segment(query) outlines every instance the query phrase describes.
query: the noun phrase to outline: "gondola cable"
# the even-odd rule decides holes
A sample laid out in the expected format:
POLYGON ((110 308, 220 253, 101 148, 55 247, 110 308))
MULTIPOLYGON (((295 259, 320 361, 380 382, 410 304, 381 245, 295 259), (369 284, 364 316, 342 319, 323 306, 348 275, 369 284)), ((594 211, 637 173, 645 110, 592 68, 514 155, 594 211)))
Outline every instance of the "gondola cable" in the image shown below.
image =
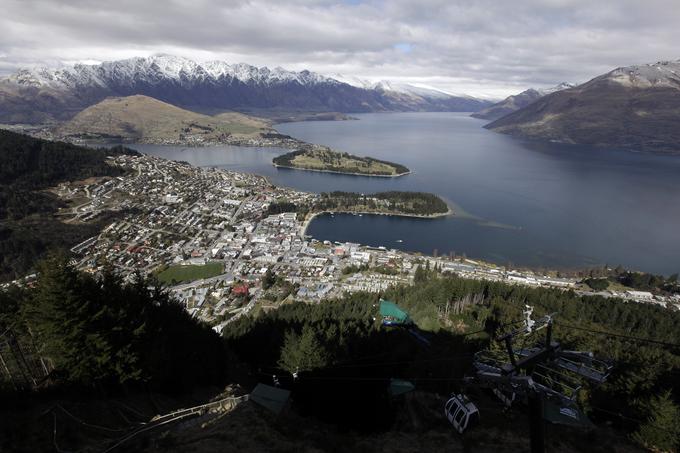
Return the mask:
POLYGON ((575 326, 561 322, 557 322, 556 325, 565 327, 571 329, 583 331, 596 334, 619 338, 628 339, 628 340, 646 343, 655 344, 676 348, 680 348, 680 344, 672 343, 660 340, 648 339, 629 335, 621 334, 614 333, 575 326))

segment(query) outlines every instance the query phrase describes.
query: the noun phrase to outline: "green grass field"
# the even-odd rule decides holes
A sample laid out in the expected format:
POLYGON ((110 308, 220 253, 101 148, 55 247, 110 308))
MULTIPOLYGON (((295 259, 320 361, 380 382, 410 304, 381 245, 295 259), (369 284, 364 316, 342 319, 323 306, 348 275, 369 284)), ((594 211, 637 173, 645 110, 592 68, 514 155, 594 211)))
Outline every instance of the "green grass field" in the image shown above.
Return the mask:
POLYGON ((223 273, 223 264, 218 262, 213 262, 203 265, 177 265, 171 266, 160 272, 157 276, 160 282, 169 284, 173 283, 188 282, 200 279, 213 277, 223 273))

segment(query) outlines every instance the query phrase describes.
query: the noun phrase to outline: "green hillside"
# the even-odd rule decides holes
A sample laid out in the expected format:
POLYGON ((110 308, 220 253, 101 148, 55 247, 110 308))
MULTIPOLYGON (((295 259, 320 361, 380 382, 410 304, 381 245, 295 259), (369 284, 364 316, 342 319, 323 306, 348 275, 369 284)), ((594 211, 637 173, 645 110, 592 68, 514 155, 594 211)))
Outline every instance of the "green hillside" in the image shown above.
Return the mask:
POLYGON ((258 137, 260 132, 269 130, 268 124, 262 120, 235 112, 225 112, 212 116, 204 115, 180 108, 147 96, 136 95, 134 96, 108 98, 83 110, 72 119, 56 129, 57 135, 66 139, 99 140, 115 140, 127 142, 158 143, 196 143, 225 142, 231 137, 258 137))

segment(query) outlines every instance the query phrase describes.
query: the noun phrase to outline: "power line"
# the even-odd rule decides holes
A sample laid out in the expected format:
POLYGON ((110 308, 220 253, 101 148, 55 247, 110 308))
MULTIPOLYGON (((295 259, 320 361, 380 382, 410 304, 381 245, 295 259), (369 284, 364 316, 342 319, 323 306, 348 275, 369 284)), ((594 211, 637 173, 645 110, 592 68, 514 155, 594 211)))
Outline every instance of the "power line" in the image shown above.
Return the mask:
POLYGON ((86 422, 80 419, 67 410, 62 406, 60 404, 56 404, 52 409, 57 408, 61 409, 65 414, 71 418, 84 426, 111 432, 121 432, 126 431, 130 428, 111 428, 93 424, 86 422))
POLYGON ((669 347, 680 348, 680 344, 672 343, 659 340, 648 339, 624 334, 619 334, 582 327, 575 326, 560 322, 556 323, 558 324, 571 329, 583 331, 612 337, 628 339, 634 341, 661 345, 669 347))
MULTIPOLYGON (((331 376, 306 376, 300 380, 330 380, 334 381, 338 380, 340 381, 344 380, 349 381, 387 381, 395 378, 394 376, 388 377, 363 377, 359 376, 355 377, 337 376, 339 377, 331 376)), ((418 377, 400 377, 395 379, 414 381, 464 381, 464 378, 456 378, 418 377)))
MULTIPOLYGON (((465 381, 465 378, 448 377, 414 376, 410 377, 388 376, 310 376, 306 374, 298 378, 302 381, 314 380, 341 381, 388 381, 392 379, 397 379, 419 381, 465 381)), ((259 371, 258 374, 265 376, 271 377, 271 374, 259 371)), ((277 376, 277 378, 281 378, 285 376, 277 376)))
MULTIPOLYGON (((633 422, 639 424, 642 420, 623 415, 623 414, 615 412, 601 408, 592 406, 592 409, 610 415, 617 417, 622 420, 633 422)), ((673 434, 678 434, 673 431, 659 426, 655 424, 651 423, 647 420, 648 423, 658 430, 673 434)))
MULTIPOLYGON (((334 365, 323 367, 323 370, 337 369, 341 369, 345 368, 349 369, 378 367, 403 364, 407 365, 423 363, 440 362, 448 362, 457 361, 462 359, 474 357, 475 353, 464 353, 466 354, 449 355, 445 358, 441 357, 442 358, 423 359, 379 362, 367 363, 348 364, 347 362, 343 362, 339 365, 334 365)), ((289 372, 286 370, 279 367, 262 367, 265 369, 289 372)))
MULTIPOLYGON (((500 329, 524 323, 523 319, 522 321, 518 321, 510 323, 503 324, 497 327, 497 329, 500 329)), ((467 332, 462 334, 459 334, 459 336, 468 336, 480 333, 488 332, 486 328, 483 329, 471 332, 467 332)))
MULTIPOLYGON (((453 355, 449 354, 440 358, 421 359, 364 363, 358 363, 362 361, 385 356, 387 353, 376 354, 338 362, 337 364, 325 367, 324 369, 359 368, 365 368, 405 364, 431 363, 434 362, 450 362, 462 359, 474 357, 475 353, 470 351, 470 353, 458 354, 453 355)), ((524 323, 523 320, 498 325, 497 329, 502 329, 524 323)), ((475 331, 460 334, 461 337, 482 333, 487 331, 487 329, 483 329, 475 331)), ((262 367, 265 369, 288 372, 285 369, 278 367, 262 367)))
POLYGON ((325 367, 325 369, 350 368, 359 368, 404 364, 412 364, 432 362, 437 362, 456 361, 462 358, 474 357, 475 353, 464 353, 466 354, 447 355, 447 358, 440 358, 424 359, 378 362, 363 364, 344 364, 342 365, 325 367))

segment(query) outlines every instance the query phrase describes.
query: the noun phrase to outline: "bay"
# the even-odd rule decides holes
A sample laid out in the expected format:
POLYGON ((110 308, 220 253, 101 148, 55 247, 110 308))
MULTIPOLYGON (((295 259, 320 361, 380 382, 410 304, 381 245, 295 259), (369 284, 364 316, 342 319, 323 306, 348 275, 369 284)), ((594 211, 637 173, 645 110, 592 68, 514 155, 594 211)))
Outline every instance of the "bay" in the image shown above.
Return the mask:
POLYGON ((530 142, 482 129, 484 122, 459 113, 356 114, 356 121, 286 123, 276 127, 281 132, 309 142, 327 145, 339 150, 401 163, 412 169, 412 174, 398 178, 375 178, 310 172, 274 168, 271 164, 272 157, 288 151, 279 149, 225 147, 189 148, 166 146, 136 145, 140 151, 193 164, 263 174, 274 183, 312 192, 340 190, 368 193, 391 190, 412 190, 437 193, 451 204, 458 215, 434 220, 379 216, 328 215, 316 217, 306 232, 320 240, 347 241, 432 254, 436 250, 440 255, 452 252, 503 264, 555 268, 579 268, 605 264, 667 274, 680 271, 680 158, 562 144, 530 142))

